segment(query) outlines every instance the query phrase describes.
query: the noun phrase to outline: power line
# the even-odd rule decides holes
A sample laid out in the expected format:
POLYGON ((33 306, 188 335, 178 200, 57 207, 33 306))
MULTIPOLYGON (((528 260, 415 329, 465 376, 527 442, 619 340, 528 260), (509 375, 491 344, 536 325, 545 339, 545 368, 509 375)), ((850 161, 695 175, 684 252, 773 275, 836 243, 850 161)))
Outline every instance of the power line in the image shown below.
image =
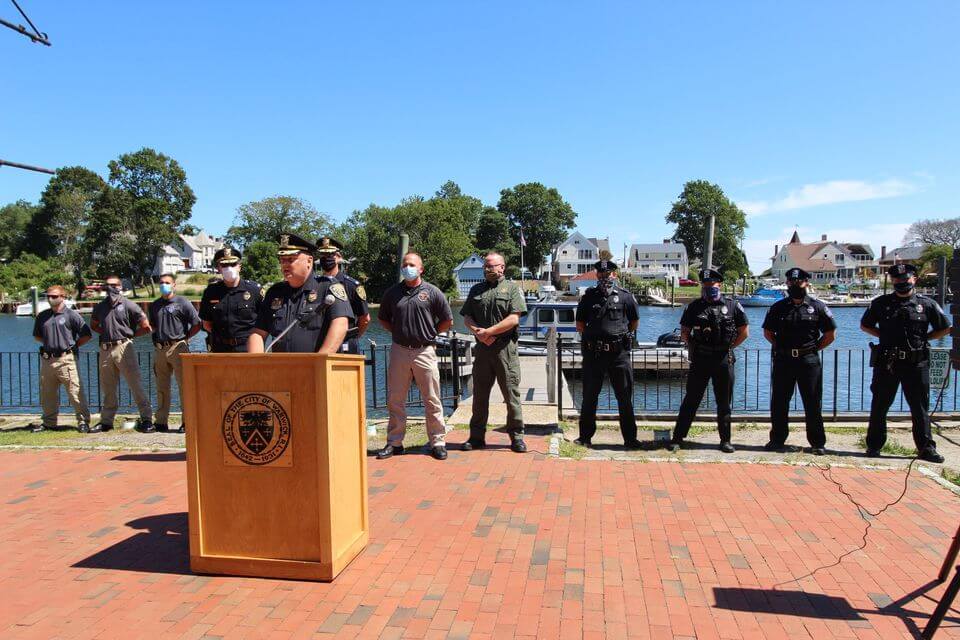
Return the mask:
POLYGON ((16 24, 0 18, 0 25, 7 27, 31 39, 33 42, 42 44, 46 46, 51 46, 51 43, 46 33, 42 32, 38 29, 20 6, 16 0, 10 0, 33 31, 32 33, 22 25, 16 24))

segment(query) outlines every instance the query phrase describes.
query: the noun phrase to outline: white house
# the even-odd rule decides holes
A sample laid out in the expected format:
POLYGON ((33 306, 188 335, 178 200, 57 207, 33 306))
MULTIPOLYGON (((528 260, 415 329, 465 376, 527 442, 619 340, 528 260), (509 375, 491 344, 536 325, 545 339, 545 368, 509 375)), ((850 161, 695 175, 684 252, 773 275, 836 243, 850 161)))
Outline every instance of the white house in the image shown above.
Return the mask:
POLYGON ((796 266, 811 273, 811 280, 816 283, 827 284, 850 281, 874 275, 879 266, 869 244, 859 243, 846 243, 829 241, 824 233, 819 242, 802 243, 796 230, 789 242, 781 247, 775 246, 774 254, 771 258, 771 276, 779 280, 783 279, 786 271, 796 266))
POLYGON ((165 273, 176 273, 183 270, 203 271, 213 269, 213 257, 217 250, 225 246, 222 238, 210 236, 201 230, 198 234, 194 235, 179 234, 178 240, 163 247, 155 263, 154 275, 165 273))
POLYGON ((154 269, 154 275, 158 276, 165 273, 176 274, 185 267, 182 259, 178 250, 169 245, 164 245, 157 259, 154 269))
POLYGON ((554 283, 561 287, 572 278, 592 270, 594 263, 600 259, 599 255, 601 251, 609 251, 609 240, 605 238, 588 238, 579 232, 574 231, 565 241, 554 246, 551 251, 552 264, 551 277, 554 283))
POLYGON ((674 242, 665 238, 661 244, 635 244, 630 247, 626 267, 627 272, 641 278, 663 278, 671 276, 686 278, 689 271, 689 264, 686 247, 681 243, 674 242))
POLYGON ((473 254, 457 265, 452 271, 452 273, 457 284, 458 297, 462 300, 466 298, 471 288, 484 280, 483 264, 484 264, 483 258, 476 254, 473 254))

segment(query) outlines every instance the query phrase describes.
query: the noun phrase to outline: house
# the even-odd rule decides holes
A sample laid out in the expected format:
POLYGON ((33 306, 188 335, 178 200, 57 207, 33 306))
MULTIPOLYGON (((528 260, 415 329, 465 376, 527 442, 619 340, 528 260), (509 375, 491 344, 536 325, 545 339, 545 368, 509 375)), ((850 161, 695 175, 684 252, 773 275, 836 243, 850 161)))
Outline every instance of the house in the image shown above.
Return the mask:
POLYGON ((184 268, 184 264, 179 251, 170 245, 164 245, 156 262, 153 275, 159 276, 166 273, 175 274, 184 268))
POLYGON ((786 271, 794 267, 798 267, 811 273, 811 281, 818 284, 831 284, 849 282, 874 276, 879 266, 870 245, 862 243, 845 243, 828 240, 827 235, 823 233, 819 242, 802 243, 796 230, 788 243, 782 246, 775 246, 771 262, 770 276, 781 281, 786 271))
POLYGON ((581 275, 593 269, 593 264, 600 259, 600 251, 609 251, 609 238, 588 238, 579 232, 574 231, 565 241, 553 246, 551 250, 551 279, 558 288, 562 287, 577 275, 581 275))
POLYGON ((456 283, 459 299, 464 300, 473 286, 484 281, 483 260, 479 255, 473 254, 457 265, 452 271, 456 283))
POLYGON ((685 245, 665 238, 661 244, 635 244, 631 246, 627 257, 626 272, 641 278, 663 278, 675 275, 681 278, 686 278, 689 272, 689 263, 685 245))
POLYGON ((211 236, 202 231, 195 235, 179 234, 177 240, 170 244, 164 245, 155 263, 154 275, 159 275, 163 273, 176 273, 180 271, 209 271, 213 269, 213 257, 217 250, 224 246, 223 238, 211 236))
POLYGON ((928 245, 924 244, 917 245, 900 247, 896 248, 891 252, 886 252, 886 247, 881 247, 881 256, 878 263, 882 271, 896 263, 910 263, 917 264, 928 245))
MULTIPOLYGON (((567 283, 568 288, 567 291, 571 294, 579 294, 580 290, 597 286, 598 278, 596 270, 591 270, 589 271, 571 278, 567 283)), ((613 273, 610 278, 616 279, 616 273, 613 273)))

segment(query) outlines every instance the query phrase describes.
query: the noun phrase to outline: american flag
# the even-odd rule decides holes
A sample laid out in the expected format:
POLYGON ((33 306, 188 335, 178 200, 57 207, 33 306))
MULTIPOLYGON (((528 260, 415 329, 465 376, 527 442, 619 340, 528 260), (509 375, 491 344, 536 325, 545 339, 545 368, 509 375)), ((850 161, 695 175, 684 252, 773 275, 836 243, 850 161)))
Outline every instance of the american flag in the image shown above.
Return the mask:
POLYGON ((526 241, 523 232, 522 227, 520 227, 520 243, 521 247, 525 247, 526 245, 526 241))

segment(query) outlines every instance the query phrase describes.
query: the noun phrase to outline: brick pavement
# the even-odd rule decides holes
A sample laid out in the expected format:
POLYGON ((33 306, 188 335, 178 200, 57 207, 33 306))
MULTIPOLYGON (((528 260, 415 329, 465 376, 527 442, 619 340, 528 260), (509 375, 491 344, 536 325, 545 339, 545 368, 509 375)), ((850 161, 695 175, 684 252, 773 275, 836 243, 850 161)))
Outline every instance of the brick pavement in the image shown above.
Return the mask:
MULTIPOLYGON (((188 569, 184 454, 39 450, 0 452, 0 638, 762 638, 911 638, 924 624, 943 588, 931 584, 960 517, 960 499, 925 477, 916 476, 904 501, 873 521, 869 547, 832 568, 774 590, 772 585, 801 575, 859 544, 863 526, 854 509, 811 467, 556 460, 536 453, 520 456, 506 450, 506 436, 498 433, 489 438, 503 447, 470 453, 453 452, 445 463, 418 454, 370 463, 372 543, 332 584, 192 575, 188 569)), ((872 506, 898 494, 903 478, 901 471, 835 470, 851 492, 872 506)), ((941 637, 960 637, 960 614, 951 610, 941 637)), ((546 441, 530 437, 532 448, 545 451, 546 441)))

